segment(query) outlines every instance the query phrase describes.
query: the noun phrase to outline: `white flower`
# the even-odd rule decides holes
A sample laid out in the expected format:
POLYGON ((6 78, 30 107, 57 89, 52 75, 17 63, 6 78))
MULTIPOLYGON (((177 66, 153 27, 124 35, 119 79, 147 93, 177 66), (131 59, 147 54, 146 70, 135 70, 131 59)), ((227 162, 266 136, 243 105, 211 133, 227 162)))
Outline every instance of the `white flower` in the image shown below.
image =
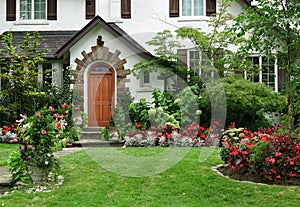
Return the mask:
POLYGON ((52 155, 48 153, 47 156, 50 157, 52 155))
POLYGON ((45 164, 48 165, 50 163, 47 161, 45 161, 45 164))

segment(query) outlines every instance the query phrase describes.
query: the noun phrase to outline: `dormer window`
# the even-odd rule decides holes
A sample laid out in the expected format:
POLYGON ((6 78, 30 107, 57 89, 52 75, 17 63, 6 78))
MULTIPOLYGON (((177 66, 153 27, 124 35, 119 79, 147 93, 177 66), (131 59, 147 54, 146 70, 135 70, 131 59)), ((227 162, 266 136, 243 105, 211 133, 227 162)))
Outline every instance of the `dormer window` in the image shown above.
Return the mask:
POLYGON ((46 0, 20 0, 19 9, 20 7, 20 20, 42 20, 46 19, 46 0))

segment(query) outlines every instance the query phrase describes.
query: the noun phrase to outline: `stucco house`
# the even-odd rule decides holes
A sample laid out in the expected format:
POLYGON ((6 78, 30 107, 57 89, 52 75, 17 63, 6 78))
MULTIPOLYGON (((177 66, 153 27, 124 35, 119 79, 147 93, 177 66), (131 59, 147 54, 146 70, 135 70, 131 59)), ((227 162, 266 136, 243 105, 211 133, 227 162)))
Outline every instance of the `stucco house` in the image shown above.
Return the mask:
MULTIPOLYGON (((153 56, 152 48, 145 44, 157 33, 167 29, 172 31, 178 27, 185 26, 200 27, 204 29, 208 28, 206 20, 217 11, 216 0, 128 0, 0 0, 0 34, 12 30, 16 44, 23 39, 25 32, 30 31, 38 31, 40 35, 40 47, 47 48, 46 63, 40 65, 40 72, 50 67, 54 69, 52 73, 52 82, 58 85, 62 84, 63 73, 66 67, 72 67, 75 83, 84 89, 84 110, 88 116, 88 126, 104 126, 108 124, 111 114, 111 106, 115 105, 117 95, 129 90, 134 97, 149 97, 149 92, 154 88, 163 88, 163 81, 157 78, 157 74, 150 74, 138 80, 130 74, 130 69, 138 62, 142 60, 151 60, 153 56), (102 115, 96 117, 96 113, 102 115)), ((261 72, 255 81, 264 82, 272 87, 277 91, 279 86, 278 71, 275 62, 269 64, 269 70, 261 72)), ((230 12, 235 15, 241 12, 243 6, 251 6, 251 0, 239 0, 231 5, 230 12)), ((264 59, 259 56, 253 56, 253 62, 262 66, 264 59)), ((187 65, 192 57, 193 48, 185 48, 187 52, 187 65)), ((43 81, 42 75, 39 80, 43 81)))

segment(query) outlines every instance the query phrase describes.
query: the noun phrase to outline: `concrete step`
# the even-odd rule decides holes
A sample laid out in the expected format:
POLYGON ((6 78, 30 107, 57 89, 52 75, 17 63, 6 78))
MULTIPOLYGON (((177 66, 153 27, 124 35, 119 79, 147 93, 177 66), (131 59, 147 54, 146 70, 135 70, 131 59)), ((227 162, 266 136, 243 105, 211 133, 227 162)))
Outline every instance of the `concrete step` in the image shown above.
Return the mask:
POLYGON ((81 140, 88 139, 93 139, 100 140, 102 139, 101 135, 102 127, 85 127, 82 132, 82 136, 81 140))
POLYGON ((74 147, 81 147, 85 148, 94 147, 121 147, 125 144, 123 143, 125 142, 116 140, 110 141, 103 140, 91 139, 81 139, 80 141, 76 141, 73 143, 72 143, 74 147))

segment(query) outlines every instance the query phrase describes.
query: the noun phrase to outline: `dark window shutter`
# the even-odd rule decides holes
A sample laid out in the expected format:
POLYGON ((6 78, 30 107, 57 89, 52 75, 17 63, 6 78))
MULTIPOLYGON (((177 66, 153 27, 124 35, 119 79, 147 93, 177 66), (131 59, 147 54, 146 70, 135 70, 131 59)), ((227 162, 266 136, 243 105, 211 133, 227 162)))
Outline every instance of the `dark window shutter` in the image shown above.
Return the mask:
POLYGON ((287 71, 283 69, 278 69, 278 90, 281 91, 279 90, 283 89, 284 84, 287 78, 287 71))
POLYGON ((206 16, 211 16, 211 15, 216 13, 216 0, 206 0, 206 16))
POLYGON ((187 62, 188 61, 187 58, 187 49, 177 49, 178 61, 179 59, 180 65, 186 66, 188 65, 187 62))
MULTIPOLYGON (((188 50, 186 49, 177 49, 178 60, 180 65, 183 66, 187 67, 188 63, 186 62, 188 62, 187 55, 188 50)), ((185 73, 184 71, 183 73, 178 76, 177 81, 177 87, 180 88, 184 88, 186 84, 184 80, 187 80, 187 76, 188 77, 186 72, 187 72, 187 69, 185 73)))
POLYGON ((130 19, 131 17, 131 0, 121 0, 121 18, 130 19))
POLYGON ((47 19, 50 20, 57 20, 57 0, 48 0, 47 3, 47 19))
POLYGON ((16 0, 6 0, 6 20, 9 21, 15 21, 16 19, 16 0))
POLYGON ((86 19, 93 19, 95 16, 95 0, 86 0, 86 19))
POLYGON ((179 0, 169 0, 169 16, 172 17, 179 17, 179 0))

